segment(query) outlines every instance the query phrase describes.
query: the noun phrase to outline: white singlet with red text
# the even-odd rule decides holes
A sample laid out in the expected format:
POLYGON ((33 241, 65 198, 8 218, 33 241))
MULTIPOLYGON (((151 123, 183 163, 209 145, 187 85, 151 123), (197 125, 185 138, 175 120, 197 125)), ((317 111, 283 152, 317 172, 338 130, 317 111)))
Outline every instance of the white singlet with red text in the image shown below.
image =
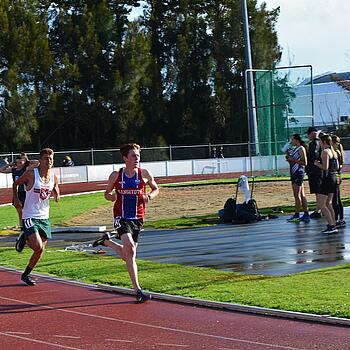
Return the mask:
POLYGON ((34 167, 34 174, 35 178, 33 187, 29 190, 26 190, 26 198, 22 214, 23 219, 33 218, 38 219, 49 219, 49 199, 52 191, 54 187, 54 173, 51 171, 50 179, 48 183, 44 183, 41 178, 38 169, 34 167))

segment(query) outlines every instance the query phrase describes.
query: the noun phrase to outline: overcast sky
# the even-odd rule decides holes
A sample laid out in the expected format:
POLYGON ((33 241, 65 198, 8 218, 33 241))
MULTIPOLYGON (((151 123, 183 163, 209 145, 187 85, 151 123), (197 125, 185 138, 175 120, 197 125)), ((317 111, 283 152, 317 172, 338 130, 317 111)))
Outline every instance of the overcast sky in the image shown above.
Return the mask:
MULTIPOLYGON (((343 71, 350 71, 350 32, 349 28, 350 20, 350 0, 265 0, 269 9, 280 6, 280 14, 276 29, 278 33, 279 42, 283 49, 283 53, 281 65, 287 65, 312 64, 315 75, 330 71, 342 72, 343 71)), ((259 5, 264 1, 258 0, 259 5)))

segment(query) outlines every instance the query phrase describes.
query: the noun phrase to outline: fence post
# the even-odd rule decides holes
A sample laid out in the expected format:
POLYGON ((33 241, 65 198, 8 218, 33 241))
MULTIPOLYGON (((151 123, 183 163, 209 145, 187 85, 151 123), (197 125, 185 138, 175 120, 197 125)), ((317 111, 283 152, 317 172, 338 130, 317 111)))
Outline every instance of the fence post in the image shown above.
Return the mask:
POLYGON ((211 156, 211 143, 208 143, 208 150, 209 152, 208 157, 210 160, 211 156))
POLYGON ((91 165, 94 165, 94 151, 92 147, 91 150, 91 165))
POLYGON ((165 163, 166 177, 170 176, 169 175, 169 161, 166 161, 165 163))
POLYGON ((169 158, 171 162, 172 159, 172 145, 169 145, 169 158))
POLYGON ((11 152, 11 161, 13 164, 14 160, 14 154, 15 153, 11 152))

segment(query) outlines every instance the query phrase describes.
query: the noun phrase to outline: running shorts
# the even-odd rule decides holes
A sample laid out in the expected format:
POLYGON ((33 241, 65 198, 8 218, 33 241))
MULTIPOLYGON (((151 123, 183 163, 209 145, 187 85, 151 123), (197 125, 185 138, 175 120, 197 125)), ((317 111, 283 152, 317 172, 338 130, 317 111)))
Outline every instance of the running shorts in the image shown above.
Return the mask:
POLYGON ((22 220, 22 225, 24 234, 26 238, 32 234, 36 232, 38 232, 42 239, 48 239, 52 237, 51 234, 51 224, 49 219, 42 219, 28 218, 22 220))
POLYGON ((310 191, 311 194, 315 194, 320 193, 321 180, 322 180, 321 176, 317 175, 308 175, 308 179, 310 191))
POLYGON ((304 173, 299 173, 297 172, 291 175, 291 180, 292 184, 295 184, 299 186, 302 186, 304 178, 304 173))
POLYGON ((336 176, 335 174, 331 174, 326 177, 322 179, 319 192, 318 193, 323 195, 327 195, 331 193, 335 193, 336 188, 337 184, 336 176))
POLYGON ((143 220, 141 219, 125 219, 120 217, 116 217, 114 220, 114 227, 117 231, 118 235, 117 236, 118 239, 121 239, 121 235, 129 233, 131 234, 134 241, 136 243, 138 242, 138 238, 143 226, 143 220))

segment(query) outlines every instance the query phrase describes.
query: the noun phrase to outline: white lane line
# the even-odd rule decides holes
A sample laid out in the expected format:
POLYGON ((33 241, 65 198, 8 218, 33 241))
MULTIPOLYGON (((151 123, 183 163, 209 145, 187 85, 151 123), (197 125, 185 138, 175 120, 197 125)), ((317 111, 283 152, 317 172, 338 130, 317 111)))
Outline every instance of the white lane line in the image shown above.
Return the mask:
POLYGON ((189 346, 190 345, 186 345, 172 344, 162 343, 158 343, 155 345, 166 346, 179 347, 184 348, 188 348, 189 346))
POLYGON ((53 335, 53 337, 61 338, 74 339, 80 339, 82 338, 78 336, 74 336, 58 335, 53 335))
POLYGON ((144 327, 167 331, 170 331, 185 334, 198 336, 221 340, 246 343, 250 344, 254 344, 273 347, 282 349, 291 350, 308 350, 306 349, 296 348, 266 343, 262 343, 253 341, 236 338, 232 338, 228 337, 191 331, 174 328, 167 327, 154 325, 132 321, 115 318, 87 313, 71 310, 69 310, 31 303, 20 300, 10 298, 2 297, 0 295, 0 299, 19 303, 29 305, 40 308, 68 313, 78 315, 85 316, 97 319, 101 319, 110 321, 114 321, 126 324, 130 324, 144 327))
POLYGON ((5 331, 6 334, 10 334, 21 335, 29 335, 32 333, 28 332, 17 332, 9 331, 5 331))
POLYGON ((115 342, 129 343, 133 343, 133 341, 126 340, 114 339, 105 339, 106 341, 115 342))
POLYGON ((53 343, 48 342, 39 340, 37 339, 27 338, 22 336, 0 332, 0 335, 2 335, 19 339, 24 340, 31 342, 48 345, 55 347, 71 350, 82 350, 79 348, 75 348, 53 343))

